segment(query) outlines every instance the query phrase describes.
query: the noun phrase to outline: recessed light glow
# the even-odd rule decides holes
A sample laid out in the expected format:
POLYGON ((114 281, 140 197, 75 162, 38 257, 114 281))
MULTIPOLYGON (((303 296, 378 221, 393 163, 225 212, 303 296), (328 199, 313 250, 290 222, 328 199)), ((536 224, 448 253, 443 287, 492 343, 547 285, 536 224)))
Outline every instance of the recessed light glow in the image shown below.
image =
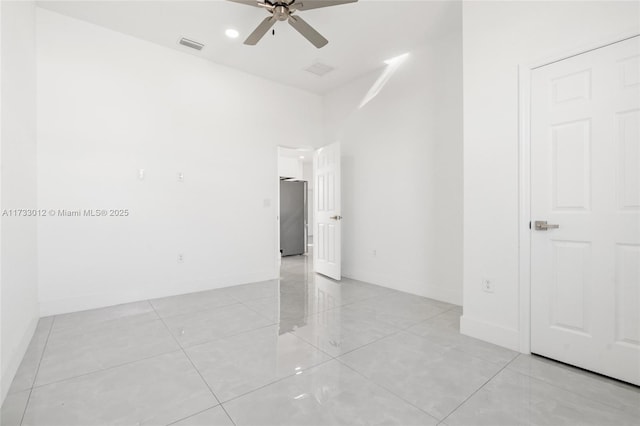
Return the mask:
POLYGON ((304 156, 300 156, 299 159, 304 159, 305 157, 304 156))
POLYGON ((237 38, 239 36, 239 32, 237 30, 233 29, 227 29, 225 32, 226 36, 233 39, 237 38))
POLYGON ((388 65, 392 65, 402 63, 409 55, 409 53, 404 53, 404 54, 385 60, 384 63, 388 65))

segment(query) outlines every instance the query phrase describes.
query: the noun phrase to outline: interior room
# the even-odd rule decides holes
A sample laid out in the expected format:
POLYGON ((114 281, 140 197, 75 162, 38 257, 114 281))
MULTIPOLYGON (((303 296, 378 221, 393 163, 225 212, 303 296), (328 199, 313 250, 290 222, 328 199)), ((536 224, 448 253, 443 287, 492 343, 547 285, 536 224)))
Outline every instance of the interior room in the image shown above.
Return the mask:
POLYGON ((2 425, 447 425, 637 425, 640 421, 640 4, 636 1, 330 0, 98 0, 64 1, 0 0, 0 377, 2 425))

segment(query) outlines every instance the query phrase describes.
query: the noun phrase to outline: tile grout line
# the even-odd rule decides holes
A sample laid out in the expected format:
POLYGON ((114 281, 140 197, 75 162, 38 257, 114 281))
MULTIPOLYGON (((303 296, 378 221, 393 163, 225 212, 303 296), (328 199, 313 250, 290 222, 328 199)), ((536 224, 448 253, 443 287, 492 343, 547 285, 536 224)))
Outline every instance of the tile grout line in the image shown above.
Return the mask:
MULTIPOLYGON (((246 305, 245 302, 248 302, 258 300, 270 299, 271 297, 265 297, 267 298, 253 299, 245 301, 239 301, 239 303, 248 309, 266 319, 269 321, 273 321, 273 320, 255 309, 250 306, 246 305)), ((277 296, 272 297, 276 298, 277 296)), ((276 324, 278 323, 273 323, 276 324)))
MULTIPOLYGON (((279 324, 274 322, 270 324, 264 325, 235 333, 218 337, 212 339, 199 342, 185 346, 185 349, 189 349, 212 343, 218 341, 240 336, 240 335, 252 332, 266 328, 277 326, 279 324)), ((183 346, 179 344, 181 348, 183 346)))
POLYGON ((220 406, 227 416, 234 426, 236 426, 236 423, 228 412, 226 408, 221 402, 220 405, 220 406))
MULTIPOLYGON (((429 321, 437 316, 443 314, 441 313, 412 325, 402 328, 392 325, 383 321, 379 321, 386 325, 396 328, 396 330, 391 333, 378 338, 370 342, 364 344, 348 351, 346 351, 334 357, 335 360, 343 356, 381 341, 385 339, 390 338, 396 336, 401 333, 407 333, 419 338, 424 339, 437 346, 448 349, 452 350, 456 350, 457 352, 466 353, 455 348, 442 345, 435 342, 432 342, 424 336, 420 336, 407 330, 421 323, 429 321)), ((296 336, 315 347, 314 343, 308 342, 302 337, 296 335, 296 336)), ((327 355, 332 356, 328 352, 327 355)), ((319 347, 318 349, 322 351, 319 347)))
MULTIPOLYGON (((226 308, 237 305, 242 304, 241 302, 234 298, 236 301, 232 303, 220 305, 215 305, 213 306, 209 305, 201 307, 191 311, 186 312, 176 313, 169 315, 162 316, 157 312, 155 307, 151 302, 151 300, 147 300, 160 319, 165 319, 174 318, 180 316, 198 314, 209 310, 213 308, 217 309, 220 308, 226 308)), ((186 294, 191 294, 190 292, 186 294)))
MULTIPOLYGON (((198 369, 180 344, 169 330, 177 344, 178 344, 202 379, 218 402, 218 405, 206 409, 200 412, 192 414, 184 418, 175 421, 171 424, 194 416, 215 407, 220 406, 233 424, 236 425, 236 424, 232 417, 228 412, 224 404, 284 380, 295 376, 297 373, 294 373, 284 376, 246 392, 223 401, 218 398, 200 373, 198 369)), ((187 347, 192 348, 217 341, 233 337, 270 327, 277 326, 279 323, 273 322, 275 323, 245 331, 200 343, 187 347)), ((307 367, 306 369, 313 369, 331 361, 336 360, 336 358, 316 347, 302 338, 290 332, 285 333, 289 334, 312 347, 329 358, 316 364, 307 367)), ((169 328, 165 323, 165 327, 169 328)), ((179 350, 174 351, 178 352, 179 350)))
MULTIPOLYGON (((377 385, 409 404, 437 420, 439 425, 442 422, 477 392, 481 389, 498 374, 505 369, 519 356, 517 355, 503 366, 492 376, 450 413, 442 419, 416 406, 391 390, 368 377, 346 363, 341 357, 348 354, 388 338, 396 336, 401 333, 408 333, 415 337, 428 341, 429 343, 447 350, 452 350, 479 360, 495 365, 495 363, 487 361, 483 359, 469 354, 454 347, 445 346, 431 341, 424 336, 420 336, 409 332, 406 330, 414 326, 409 326, 409 327, 402 329, 352 350, 344 353, 334 358, 342 364, 346 366, 368 380, 377 385)), ((421 322, 425 322, 430 320, 441 314, 435 316, 421 322)))
POLYGON ((519 357, 519 355, 508 362, 499 370, 470 395, 443 418, 440 421, 440 423, 444 422, 454 413, 469 400, 481 390, 499 374, 507 368, 513 361, 519 357))
MULTIPOLYGON (((396 330, 389 334, 376 339, 363 345, 346 352, 340 354, 335 356, 327 352, 323 349, 318 346, 314 343, 309 341, 303 337, 296 334, 296 331, 288 332, 291 334, 307 343, 323 353, 335 359, 347 353, 352 352, 361 348, 369 345, 385 338, 394 335, 404 330, 398 328, 382 321, 376 320, 384 324, 395 328, 396 330)), ((332 310, 340 308, 347 305, 343 305, 337 307, 328 309, 324 311, 309 315, 304 319, 307 319, 332 310)))
MULTIPOLYGON (((292 373, 276 379, 268 383, 262 385, 256 388, 243 393, 233 397, 227 400, 221 401, 220 404, 226 412, 226 407, 225 409, 224 404, 232 401, 266 387, 297 375, 297 373, 292 373)), ((305 370, 313 369, 336 359, 336 358, 313 345, 302 338, 297 336, 290 332, 285 333, 289 334, 303 342, 328 357, 329 358, 316 364, 306 367, 305 370)), ((255 329, 248 332, 254 331, 259 329, 255 329)), ((232 417, 229 415, 230 419, 232 417)))
POLYGON ((438 423, 441 422, 436 416, 428 412, 402 397, 386 387, 365 376, 365 375, 344 362, 342 359, 336 358, 339 363, 344 366, 351 370, 364 379, 374 385, 388 392, 392 395, 409 405, 415 408, 421 412, 438 421, 438 423))
MULTIPOLYGON (((343 352, 336 356, 331 355, 327 353, 327 355, 331 356, 336 359, 350 353, 371 345, 380 341, 384 339, 392 337, 404 331, 401 329, 397 329, 391 333, 378 338, 370 342, 364 344, 348 351, 343 352)), ((300 336, 296 336, 298 337, 306 342, 306 340, 300 336)), ((315 347, 314 343, 307 342, 312 345, 315 347)), ((322 351, 319 347, 318 349, 322 351)))
MULTIPOLYGON (((307 318, 334 310, 340 309, 372 300, 381 298, 388 295, 389 292, 397 292, 420 298, 427 299, 430 303, 431 301, 440 302, 439 301, 425 297, 403 292, 386 287, 380 286, 362 281, 354 280, 362 283, 372 285, 388 290, 379 294, 364 297, 332 307, 323 309, 313 313, 308 314, 303 318, 307 318)), ((460 307, 460 306, 445 302, 441 303, 446 303, 452 306, 433 316, 420 321, 418 323, 422 322, 443 314, 460 307)), ((245 304, 246 301, 242 301, 238 299, 240 303, 257 313, 261 314, 245 304)), ((271 297, 266 297, 264 298, 252 299, 247 301, 265 299, 271 297)), ((381 321, 385 324, 400 328, 391 324, 381 321)), ((409 328, 417 324, 415 323, 405 328, 409 328)), ((442 309, 435 306, 433 306, 437 309, 442 309)))
MULTIPOLYGON (((112 322, 120 320, 130 319, 140 315, 136 314, 137 315, 124 316, 113 319, 97 322, 88 325, 86 329, 73 330, 69 328, 60 330, 56 334, 63 337, 68 337, 70 335, 76 338, 80 338, 89 335, 93 335, 97 332, 103 331, 95 328, 104 326, 105 328, 114 329, 112 322)), ((136 326, 149 324, 160 319, 158 318, 150 318, 139 320, 132 324, 127 324, 126 329, 136 326)))
MULTIPOLYGON (((222 402, 221 401, 221 405, 223 405, 236 400, 250 394, 275 384, 291 378, 297 376, 297 373, 293 373, 277 379, 271 382, 262 385, 254 389, 248 391, 236 396, 222 402)), ((302 371, 312 370, 319 367, 332 361, 338 361, 334 358, 331 358, 309 367, 302 371)))
MULTIPOLYGON (((59 383, 101 372, 135 363, 141 361, 147 360, 172 353, 183 351, 184 353, 184 349, 169 330, 168 331, 172 338, 177 343, 178 347, 177 349, 122 363, 105 368, 92 371, 39 385, 34 385, 30 388, 28 390, 40 388, 59 383)), ((370 345, 384 339, 398 334, 407 330, 398 328, 392 333, 381 337, 375 340, 336 356, 331 355, 302 337, 295 334, 295 332, 286 332, 297 338, 313 347, 330 358, 329 360, 323 362, 309 367, 312 368, 322 364, 332 359, 337 359, 342 356, 370 345)), ((222 340, 261 329, 278 325, 275 321, 274 323, 222 337, 198 343, 186 348, 191 348, 214 342, 218 340, 222 340)), ((168 330, 168 327, 161 316, 156 312, 150 301, 147 301, 158 318, 149 321, 155 321, 160 320, 168 330)), ((427 322, 434 317, 429 318, 420 322, 427 322)), ((418 337, 425 338, 424 336, 419 336, 412 333, 411 334, 418 337)), ((53 328, 53 324, 49 332, 50 334, 53 328)), ((42 359, 44 356, 44 349, 41 357, 42 359)), ((282 380, 279 379, 269 384, 282 380)), ((316 315, 312 313, 309 317, 316 315)), ((446 347, 449 349, 456 349, 454 348, 446 347)), ((413 327, 412 325, 407 328, 413 327)), ((437 343, 432 343, 437 345, 437 343)))
POLYGON ((55 384, 57 384, 98 373, 104 372, 113 369, 125 366, 139 362, 148 360, 170 354, 180 352, 180 349, 173 349, 175 350, 168 351, 138 359, 125 362, 115 365, 97 370, 88 372, 65 378, 39 385, 33 387, 33 389, 37 389, 49 386, 55 384))
MULTIPOLYGON (((186 348, 192 348, 219 340, 229 338, 260 329, 278 325, 278 323, 256 312, 241 302, 238 302, 231 305, 209 307, 203 310, 193 311, 196 313, 201 313, 207 310, 221 308, 226 308, 232 306, 241 305, 245 307, 258 315, 263 319, 270 321, 270 323, 256 327, 226 335, 196 342, 185 347, 186 348)), ((175 315, 172 315, 168 317, 162 317, 157 312, 155 313, 169 331, 170 335, 176 340, 170 329, 164 320, 173 318, 177 316, 192 314, 191 313, 175 315)), ((180 343, 176 341, 181 348, 183 347, 180 343)))
MULTIPOLYGON (((32 389, 36 389, 63 382, 90 375, 96 373, 102 372, 128 365, 134 363, 151 359, 180 351, 180 348, 168 351, 141 358, 128 361, 107 367, 64 378, 38 385, 35 385, 35 378, 32 389)), ((143 323, 162 320, 161 319, 155 310, 153 311, 157 318, 143 321, 134 325, 144 324, 143 323)), ((53 329, 53 323, 50 331, 53 329)), ((42 359, 44 356, 44 350, 43 352, 42 359)), ((126 317, 119 317, 124 319, 126 317)), ((149 302, 148 300, 143 302, 149 302)))
MULTIPOLYGON (((425 336, 420 336, 414 333, 412 333, 407 329, 414 327, 414 326, 431 320, 450 311, 450 310, 457 308, 455 306, 440 313, 405 327, 399 327, 381 320, 375 320, 385 325, 396 328, 396 330, 391 333, 378 338, 348 351, 346 351, 336 356, 335 357, 313 343, 296 334, 295 331, 289 332, 300 339, 311 345, 322 352, 335 359, 378 342, 382 340, 399 334, 403 332, 408 333, 414 336, 422 338, 426 340, 425 336)), ((457 349, 438 344, 434 342, 429 342, 431 343, 444 348, 451 349, 464 353, 464 352, 457 349)), ((341 308, 348 305, 343 305, 333 308, 327 309, 325 312, 335 309, 341 308)), ((318 315, 323 312, 310 315, 307 318, 318 315)), ((360 302, 352 302, 356 304, 360 302)), ((369 300, 370 298, 362 300, 369 300)))
POLYGON ((233 426, 237 426, 236 425, 235 421, 234 421, 226 410, 220 402, 219 404, 212 406, 198 412, 194 413, 182 418, 176 420, 172 422, 165 426, 171 426, 195 416, 199 415, 207 411, 220 407, 224 412, 227 417, 231 422, 233 426))
POLYGON ((23 422, 28 408, 38 375, 41 363, 48 345, 48 342, 53 329, 54 323, 55 325, 56 315, 52 319, 50 327, 46 337, 44 346, 35 372, 33 381, 30 389, 29 390, 29 395, 26 402, 22 415, 20 419, 19 426, 21 426, 23 422))
POLYGON ((204 413, 204 412, 220 406, 220 404, 218 404, 213 406, 209 407, 197 412, 181 418, 171 422, 165 426, 171 426, 179 422, 198 415, 204 413))
MULTIPOLYGON (((155 310, 155 307, 150 303, 153 309, 160 318, 165 327, 176 343, 180 348, 182 352, 189 361, 194 369, 197 373, 205 385, 209 390, 214 397, 218 404, 223 410, 227 416, 235 426, 236 424, 232 417, 229 414, 224 406, 223 406, 221 401, 215 393, 211 387, 202 375, 202 374, 180 343, 171 331, 167 324, 165 322, 155 310)), ((197 412, 191 416, 198 414, 197 412)), ((213 406, 209 408, 214 408, 213 406)))
MULTIPOLYGON (((569 393, 577 397, 594 403, 603 405, 609 408, 616 410, 620 410, 620 407, 615 406, 607 402, 595 399, 589 396, 583 395, 576 392, 560 386, 542 378, 515 369, 507 368, 509 372, 514 374, 527 377, 532 380, 545 384, 561 391, 569 393)), ((524 354, 518 354, 512 361, 518 358, 524 354)), ((626 407, 632 407, 627 404, 621 404, 626 407)), ((505 368, 512 363, 510 361, 505 368)))
MULTIPOLYGON (((173 353, 179 352, 183 350, 182 346, 178 343, 169 329, 169 334, 174 341, 176 341, 178 348, 137 359, 132 360, 107 367, 72 376, 67 377, 38 385, 34 384, 36 379, 34 376, 34 382, 30 387, 19 392, 31 391, 33 389, 37 389, 51 385, 60 383, 97 373, 106 371, 138 362, 147 360, 173 353)), ((214 341, 232 337, 260 329, 276 325, 275 323, 244 331, 219 338, 198 343, 188 347, 190 348, 213 342, 214 341)), ((168 329, 168 328, 162 317, 156 312, 149 300, 143 301, 148 302, 157 318, 144 321, 140 323, 158 321, 162 322, 163 326, 168 329)), ((53 321, 49 332, 37 368, 36 375, 39 370, 41 361, 44 357, 44 353, 51 333, 53 328, 53 321)), ((231 305, 220 306, 222 307, 231 306, 231 305)), ((54 320, 58 316, 53 316, 54 320)))
POLYGON ((331 359, 335 359, 336 357, 314 344, 314 343, 310 342, 301 336, 295 334, 295 331, 290 331, 286 333, 289 334, 302 341, 321 353, 331 358, 331 359))
POLYGON ((201 379, 219 404, 221 403, 219 399, 204 378, 191 359, 188 355, 185 350, 177 339, 171 331, 171 330, 161 317, 160 319, 167 331, 171 336, 179 348, 179 351, 181 351, 189 361, 192 366, 198 374, 201 379))
MULTIPOLYGON (((425 340, 434 345, 461 353, 478 360, 491 364, 500 365, 500 363, 488 360, 473 353, 468 352, 461 349, 457 346, 448 346, 431 340, 429 335, 421 335, 411 331, 409 329, 421 324, 426 323, 435 319, 440 316, 445 314, 456 308, 450 308, 450 309, 439 314, 433 316, 401 330, 411 335, 425 340)), ((508 361, 502 368, 503 369, 516 359, 520 354, 519 352, 513 351, 516 355, 508 361)), ((459 330, 456 331, 459 335, 468 337, 474 340, 475 338, 461 334, 459 330)), ((494 345, 505 350, 511 350, 498 345, 494 345)), ((489 342, 484 342, 490 344, 489 342)))
MULTIPOLYGON (((228 413, 224 405, 225 404, 274 384, 290 378, 295 377, 298 373, 292 373, 276 379, 268 383, 266 383, 256 388, 235 396, 227 400, 220 401, 220 405, 231 420, 235 424, 232 418, 228 413)), ((336 360, 336 357, 332 356, 299 336, 298 336, 291 332, 286 332, 295 338, 308 345, 322 354, 326 355, 328 359, 322 361, 307 367, 303 370, 308 370, 313 369, 330 362, 336 360)), ((238 335, 273 326, 278 325, 278 322, 264 327, 261 327, 230 336, 226 336, 223 338, 213 340, 221 340, 230 337, 238 336, 238 335)), ((209 343, 213 341, 209 341, 201 344, 209 343)), ((199 346, 199 345, 190 346, 192 347, 199 346)), ((194 365, 194 368, 198 369, 194 365)))
MULTIPOLYGON (((185 418, 191 417, 219 405, 225 413, 232 423, 235 423, 224 406, 224 404, 235 399, 289 378, 295 376, 295 374, 286 376, 226 401, 222 402, 211 388, 187 353, 186 348, 182 346, 174 334, 173 334, 162 316, 160 316, 151 300, 145 300, 158 319, 160 320, 178 346, 177 349, 148 357, 131 361, 106 368, 71 377, 37 386, 35 384, 48 344, 57 316, 54 316, 46 338, 44 347, 38 363, 34 380, 30 389, 22 416, 21 423, 23 422, 33 390, 45 386, 65 381, 106 370, 176 352, 182 351, 203 381, 214 397, 218 405, 214 406, 193 414, 185 418)), ((315 348, 321 353, 326 355, 328 359, 317 364, 307 367, 307 369, 312 369, 320 366, 333 360, 337 360, 342 365, 346 365, 339 357, 400 333, 420 323, 428 321, 443 314, 457 308, 454 305, 437 314, 416 323, 403 327, 398 327, 390 324, 389 325, 397 329, 396 330, 373 341, 336 356, 327 353, 317 346, 292 332, 287 333, 315 348)), ((352 305, 375 299, 380 299, 386 294, 378 294, 378 295, 363 297, 341 305, 324 309, 306 316, 308 317, 317 316, 327 311, 340 309, 352 305)), ((261 297, 244 301, 233 295, 227 296, 237 302, 213 307, 215 308, 223 308, 239 304, 266 319, 269 319, 256 310, 245 304, 245 302, 270 298, 270 296, 261 297)), ((188 347, 193 347, 214 341, 250 332, 271 326, 278 325, 277 321, 270 324, 211 340, 208 340, 188 347)), ((349 366, 346 366, 381 388, 386 389, 366 377, 349 366)), ((199 312, 211 309, 211 307, 204 307, 197 312, 199 312)), ((388 390, 392 394, 404 401, 404 400, 394 393, 388 390)), ((177 314, 167 317, 168 318, 185 314, 177 314)), ((175 423, 184 419, 180 419, 173 422, 175 423)))
MULTIPOLYGON (((297 319, 303 319, 307 320, 313 317, 335 310, 341 309, 345 307, 349 307, 351 305, 372 299, 377 297, 381 297, 383 295, 375 295, 377 296, 372 296, 355 301, 317 311, 299 318, 297 319)), ((260 300, 272 297, 265 297, 267 298, 253 299, 243 301, 239 301, 239 303, 266 319, 275 322, 271 325, 279 325, 281 321, 276 321, 259 312, 251 307, 245 304, 245 302, 249 302, 255 300, 260 300)), ((295 336, 331 357, 334 357, 312 343, 299 336, 293 330, 292 331, 286 332, 295 336)), ((382 321, 379 321, 387 325, 391 326, 397 329, 393 334, 403 330, 395 326, 382 321)), ((294 320, 297 318, 293 317, 291 318, 284 318, 284 320, 294 320)), ((388 336, 384 336, 379 339, 386 337, 388 336)), ((357 348, 352 350, 359 349, 357 348)), ((447 312, 445 311, 441 313, 447 312)), ((408 327, 414 326, 412 325, 408 327)))

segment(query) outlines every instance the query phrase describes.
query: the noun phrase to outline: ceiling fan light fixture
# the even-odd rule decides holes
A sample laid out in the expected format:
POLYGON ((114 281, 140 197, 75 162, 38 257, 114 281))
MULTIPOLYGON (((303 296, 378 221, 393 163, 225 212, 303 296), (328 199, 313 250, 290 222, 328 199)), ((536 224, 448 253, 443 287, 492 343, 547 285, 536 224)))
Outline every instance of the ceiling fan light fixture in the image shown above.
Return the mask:
POLYGON ((239 37, 239 31, 235 30, 237 29, 230 28, 228 29, 226 29, 225 34, 228 38, 233 39, 235 39, 239 37))

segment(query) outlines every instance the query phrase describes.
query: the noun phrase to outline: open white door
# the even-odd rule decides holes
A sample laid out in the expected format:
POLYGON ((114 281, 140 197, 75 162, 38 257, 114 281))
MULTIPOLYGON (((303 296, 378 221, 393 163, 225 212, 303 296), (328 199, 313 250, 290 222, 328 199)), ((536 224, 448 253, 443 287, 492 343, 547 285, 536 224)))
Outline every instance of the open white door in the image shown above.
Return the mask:
POLYGON ((337 280, 341 280, 341 172, 341 165, 340 158, 341 154, 340 143, 335 143, 314 151, 314 160, 315 199, 314 208, 314 268, 316 272, 337 280))
POLYGON ((532 216, 531 277, 532 314, 531 343, 532 352, 632 383, 640 385, 640 76, 640 36, 545 66, 534 70, 532 83, 531 172, 531 212, 532 216))

